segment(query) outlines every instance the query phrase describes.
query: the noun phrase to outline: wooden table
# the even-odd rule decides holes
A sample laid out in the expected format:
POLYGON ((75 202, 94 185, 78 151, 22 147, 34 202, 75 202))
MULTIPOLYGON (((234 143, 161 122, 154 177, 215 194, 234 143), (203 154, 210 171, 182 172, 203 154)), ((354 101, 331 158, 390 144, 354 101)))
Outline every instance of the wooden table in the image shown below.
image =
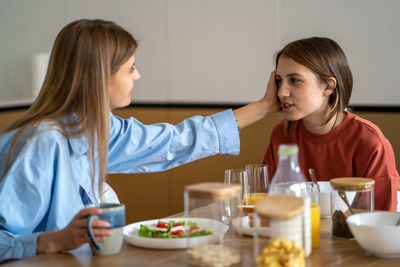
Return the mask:
MULTIPOLYGON (((185 250, 157 250, 145 249, 133 246, 125 242, 120 254, 109 256, 93 256, 88 245, 86 245, 70 253, 64 253, 44 254, 27 259, 8 262, 1 266, 13 267, 22 266, 26 267, 33 266, 98 266, 102 267, 137 266, 172 266, 176 267, 183 266, 187 266, 186 261, 186 254, 185 250)), ((311 255, 306 259, 307 266, 321 266, 325 267, 336 266, 361 266, 365 267, 374 266, 400 266, 400 259, 387 259, 374 257, 361 249, 358 245, 355 240, 332 239, 329 219, 321 219, 321 243, 320 248, 314 249, 311 255)), ((244 237, 236 241, 242 243, 246 249, 244 251, 245 257, 241 266, 255 266, 252 256, 253 242, 252 237, 244 237)))

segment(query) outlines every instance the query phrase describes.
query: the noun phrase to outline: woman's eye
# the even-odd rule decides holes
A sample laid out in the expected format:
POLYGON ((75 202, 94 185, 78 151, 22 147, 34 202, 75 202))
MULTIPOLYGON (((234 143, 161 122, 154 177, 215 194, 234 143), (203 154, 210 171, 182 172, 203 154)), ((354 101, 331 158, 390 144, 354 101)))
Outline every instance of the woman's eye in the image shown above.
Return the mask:
POLYGON ((301 81, 295 78, 290 78, 290 83, 292 84, 296 84, 300 82, 301 81))
POLYGON ((136 67, 134 64, 131 68, 130 66, 129 73, 131 73, 135 72, 136 68, 136 67))
POLYGON ((281 79, 276 79, 276 84, 278 87, 281 83, 282 82, 281 79))

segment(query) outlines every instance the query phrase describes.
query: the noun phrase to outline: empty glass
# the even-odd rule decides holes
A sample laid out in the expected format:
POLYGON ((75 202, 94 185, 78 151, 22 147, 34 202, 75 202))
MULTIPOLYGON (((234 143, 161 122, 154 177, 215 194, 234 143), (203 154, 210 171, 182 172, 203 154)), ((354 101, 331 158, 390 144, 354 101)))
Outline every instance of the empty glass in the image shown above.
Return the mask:
MULTIPOLYGON (((241 186, 240 195, 240 203, 243 204, 243 185, 247 182, 248 174, 247 170, 243 169, 228 169, 223 173, 225 174, 224 183, 227 184, 237 184, 241 186)), ((232 211, 231 211, 229 203, 225 203, 224 207, 225 211, 225 213, 222 218, 223 222, 228 223, 229 219, 232 215, 232 211)))
POLYGON ((224 175, 225 173, 225 177, 224 182, 227 184, 238 184, 242 185, 244 180, 246 180, 248 176, 248 173, 246 169, 226 169, 224 175))

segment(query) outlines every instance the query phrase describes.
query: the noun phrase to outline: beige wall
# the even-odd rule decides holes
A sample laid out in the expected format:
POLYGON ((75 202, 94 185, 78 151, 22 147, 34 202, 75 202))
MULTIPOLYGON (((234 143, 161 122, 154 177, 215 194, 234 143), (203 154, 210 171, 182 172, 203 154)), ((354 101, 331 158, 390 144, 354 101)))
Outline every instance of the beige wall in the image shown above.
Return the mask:
MULTIPOLYGON (((223 181, 224 170, 230 168, 240 168, 249 163, 261 162, 269 139, 269 134, 274 125, 282 118, 282 113, 277 113, 241 131, 241 152, 238 157, 224 156, 214 156, 184 165, 165 172, 144 174, 114 174, 108 176, 108 181, 117 193, 120 199, 127 207, 127 223, 148 219, 160 218, 183 210, 183 190, 185 185, 205 181, 223 181)), ((219 111, 222 109, 182 108, 148 108, 136 107, 117 110, 115 114, 125 118, 132 115, 144 123, 166 122, 177 123, 187 117, 194 115, 208 115, 219 111)), ((359 115, 377 124, 391 143, 395 152, 396 159, 400 158, 400 122, 400 113, 370 113, 359 113, 359 115)), ((0 112, 0 133, 10 120, 22 113, 22 111, 0 112)), ((400 163, 397 159, 397 169, 400 170, 400 163)))

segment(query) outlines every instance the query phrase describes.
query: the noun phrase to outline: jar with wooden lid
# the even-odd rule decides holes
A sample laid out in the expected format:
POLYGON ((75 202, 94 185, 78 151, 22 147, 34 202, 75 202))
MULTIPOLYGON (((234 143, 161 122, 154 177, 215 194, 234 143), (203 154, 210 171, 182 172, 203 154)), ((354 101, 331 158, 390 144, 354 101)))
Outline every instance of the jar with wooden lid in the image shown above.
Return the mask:
POLYGON ((305 203, 302 198, 286 194, 274 194, 258 201, 255 206, 255 224, 256 230, 253 238, 254 244, 254 253, 257 266, 305 266, 305 239, 306 231, 303 218, 305 203), (263 238, 260 234, 263 220, 269 221, 269 239, 263 238), (282 265, 273 265, 276 263, 282 265))
POLYGON ((188 250, 188 264, 198 266, 233 266, 241 263, 242 259, 242 245, 240 237, 242 232, 241 220, 242 212, 239 208, 241 201, 241 186, 237 184, 229 184, 212 182, 210 183, 202 183, 185 186, 184 194, 185 216, 186 225, 188 225, 186 242, 188 250))
POLYGON ((342 178, 335 178, 330 180, 332 189, 331 198, 331 209, 332 231, 332 236, 336 238, 354 238, 346 222, 346 218, 352 214, 366 212, 374 211, 374 185, 375 181, 373 179, 354 177, 344 177, 342 178))

